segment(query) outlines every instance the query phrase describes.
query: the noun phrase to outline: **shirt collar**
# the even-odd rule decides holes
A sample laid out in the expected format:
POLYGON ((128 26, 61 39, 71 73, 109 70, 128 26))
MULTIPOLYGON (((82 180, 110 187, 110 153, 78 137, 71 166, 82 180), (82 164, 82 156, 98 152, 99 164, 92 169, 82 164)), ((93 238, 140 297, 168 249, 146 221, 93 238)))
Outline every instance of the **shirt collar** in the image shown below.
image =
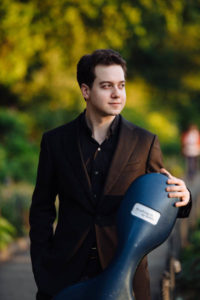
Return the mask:
MULTIPOLYGON (((120 115, 117 115, 112 122, 109 128, 108 133, 106 137, 107 139, 116 132, 117 129, 120 121, 120 115)), ((88 135, 92 137, 92 132, 90 128, 88 126, 86 120, 86 114, 85 116, 86 111, 85 109, 82 115, 81 121, 81 125, 82 125, 84 130, 86 131, 88 135)))

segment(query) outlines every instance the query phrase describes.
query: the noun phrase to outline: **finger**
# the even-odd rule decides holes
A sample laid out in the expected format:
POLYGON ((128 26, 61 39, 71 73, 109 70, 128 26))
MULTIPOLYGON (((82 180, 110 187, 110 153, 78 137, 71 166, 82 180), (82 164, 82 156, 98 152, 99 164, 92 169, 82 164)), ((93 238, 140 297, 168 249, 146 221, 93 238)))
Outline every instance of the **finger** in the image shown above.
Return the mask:
POLYGON ((161 168, 160 171, 160 173, 167 175, 169 178, 173 178, 173 177, 165 168, 161 168))
POLYGON ((181 198, 186 196, 187 195, 183 192, 171 192, 173 193, 169 193, 168 196, 170 198, 181 198))
POLYGON ((174 184, 182 186, 186 187, 185 186, 184 180, 183 182, 181 179, 174 177, 170 178, 167 180, 168 185, 169 184, 174 184))
POLYGON ((171 186, 172 185, 168 186, 165 190, 168 192, 180 192, 178 191, 183 192, 185 191, 185 187, 177 185, 173 185, 171 186))
POLYGON ((180 201, 175 203, 175 206, 178 207, 182 207, 187 205, 188 203, 188 201, 186 200, 184 201, 180 201))

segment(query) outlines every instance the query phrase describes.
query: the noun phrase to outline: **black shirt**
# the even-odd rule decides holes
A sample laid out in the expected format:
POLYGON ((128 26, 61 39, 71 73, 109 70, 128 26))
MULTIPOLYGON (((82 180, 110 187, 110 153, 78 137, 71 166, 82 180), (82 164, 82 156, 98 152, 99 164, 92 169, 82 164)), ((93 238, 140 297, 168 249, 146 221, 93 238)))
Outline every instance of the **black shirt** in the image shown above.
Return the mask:
POLYGON ((101 145, 92 137, 92 132, 88 126, 86 122, 86 117, 84 112, 81 119, 81 124, 79 132, 80 132, 80 143, 82 154, 83 160, 85 164, 88 175, 91 191, 95 202, 97 203, 100 198, 102 194, 105 182, 112 159, 117 144, 119 132, 120 122, 120 115, 117 115, 111 124, 107 135, 105 139, 101 145))
MULTIPOLYGON (((120 115, 116 116, 111 124, 106 137, 102 144, 99 144, 92 136, 92 132, 88 126, 86 122, 85 111, 80 119, 79 130, 79 136, 83 162, 84 162, 86 169, 92 196, 94 200, 94 203, 98 203, 98 202, 102 195, 105 182, 109 169, 115 149, 117 145, 121 119, 120 115)), ((91 270, 94 274, 98 274, 97 270, 101 269, 97 250, 95 229, 94 225, 89 232, 85 241, 82 247, 86 244, 90 246, 88 254, 88 261, 82 274, 90 274, 91 270), (95 262, 93 260, 95 257, 95 262)))

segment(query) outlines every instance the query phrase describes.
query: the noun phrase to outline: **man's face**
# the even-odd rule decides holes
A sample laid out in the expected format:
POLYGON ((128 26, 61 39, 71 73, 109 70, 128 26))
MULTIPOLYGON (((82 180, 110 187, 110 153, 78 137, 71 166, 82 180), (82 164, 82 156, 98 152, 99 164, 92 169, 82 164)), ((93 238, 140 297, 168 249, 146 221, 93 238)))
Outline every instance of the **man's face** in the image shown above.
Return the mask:
POLYGON ((125 82, 124 71, 120 65, 113 65, 109 66, 101 65, 97 65, 95 68, 95 73, 96 77, 91 88, 90 88, 85 85, 85 92, 82 87, 83 96, 86 100, 87 106, 87 110, 96 114, 101 117, 110 116, 114 116, 120 113, 125 105, 126 99, 125 82))

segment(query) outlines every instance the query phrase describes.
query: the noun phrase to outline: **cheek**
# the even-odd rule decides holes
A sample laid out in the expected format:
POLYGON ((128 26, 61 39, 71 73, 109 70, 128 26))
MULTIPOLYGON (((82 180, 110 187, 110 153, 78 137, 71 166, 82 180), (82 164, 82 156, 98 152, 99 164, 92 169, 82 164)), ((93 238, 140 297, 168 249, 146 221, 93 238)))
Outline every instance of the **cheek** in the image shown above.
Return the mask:
POLYGON ((122 97, 125 104, 126 101, 126 94, 125 90, 122 94, 122 97))
POLYGON ((105 102, 106 99, 110 97, 111 93, 109 90, 104 90, 100 91, 96 96, 96 99, 99 99, 99 101, 103 102, 101 103, 105 102))

